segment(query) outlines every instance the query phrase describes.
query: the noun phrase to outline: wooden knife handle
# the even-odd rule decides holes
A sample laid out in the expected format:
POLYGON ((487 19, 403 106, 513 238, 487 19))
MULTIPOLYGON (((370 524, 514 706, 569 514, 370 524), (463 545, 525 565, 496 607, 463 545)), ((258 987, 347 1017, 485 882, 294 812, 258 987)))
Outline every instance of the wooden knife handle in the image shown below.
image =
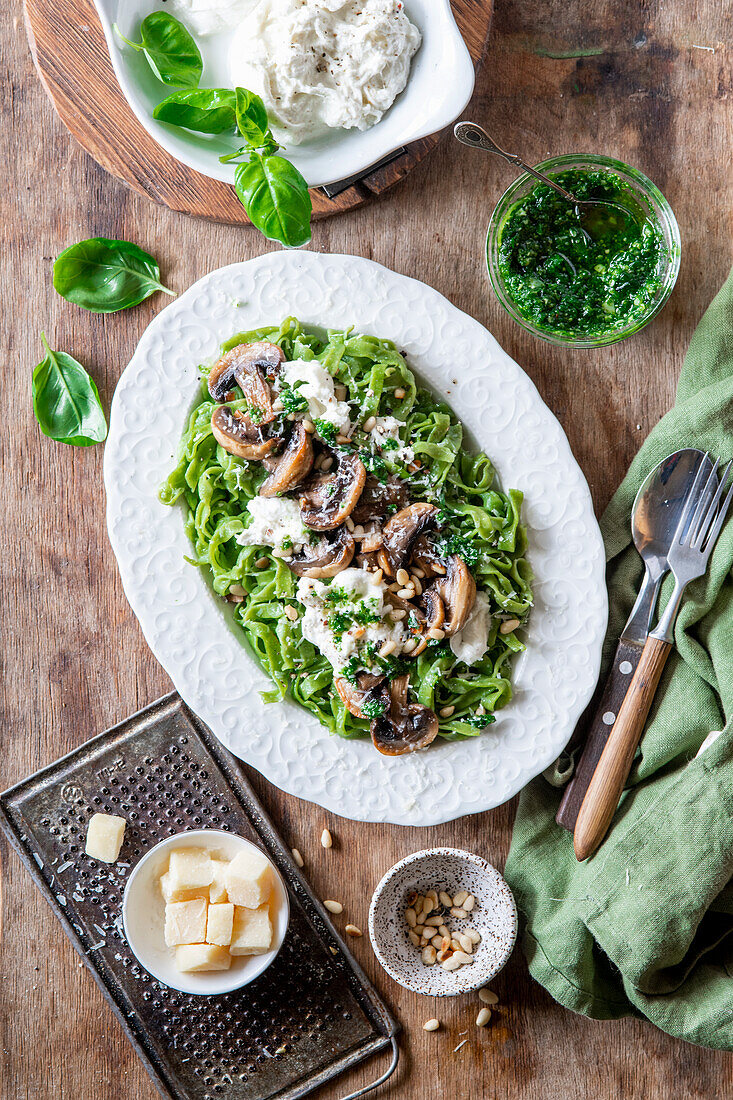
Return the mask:
POLYGON ((574 834, 574 848, 577 859, 582 862, 595 852, 603 840, 616 810, 636 752, 662 672, 671 649, 670 643, 650 636, 646 642, 637 668, 602 752, 579 812, 574 834))
MULTIPOLYGON (((641 657, 642 644, 635 645, 619 642, 612 665, 599 702, 594 702, 591 718, 587 728, 585 744, 573 777, 566 787, 555 820, 570 832, 574 830, 580 808, 608 737, 615 718, 619 711, 641 657)), ((585 722, 581 719, 580 732, 585 722)))

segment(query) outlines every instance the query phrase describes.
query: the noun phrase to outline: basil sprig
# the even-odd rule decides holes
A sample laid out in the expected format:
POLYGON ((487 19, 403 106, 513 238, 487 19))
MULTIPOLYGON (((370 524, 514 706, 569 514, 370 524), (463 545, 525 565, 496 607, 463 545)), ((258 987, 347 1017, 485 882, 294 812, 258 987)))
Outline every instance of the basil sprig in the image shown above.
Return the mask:
POLYGON ((162 11, 156 11, 145 17, 140 26, 141 41, 136 43, 123 36, 116 24, 114 29, 122 41, 135 50, 144 54, 154 73, 164 84, 179 88, 194 88, 198 86, 203 70, 203 60, 195 41, 184 25, 172 15, 162 11))
POLYGON ((202 89, 181 89, 171 94, 154 108, 153 117, 162 122, 207 134, 217 134, 234 131, 236 126, 236 96, 233 90, 224 88, 202 89))
POLYGON ((240 160, 235 172, 235 190, 251 221, 268 239, 279 241, 287 247, 299 247, 311 240, 312 204, 306 181, 298 170, 286 158, 276 155, 279 147, 271 131, 266 108, 261 98, 247 89, 236 88, 236 118, 237 130, 245 139, 245 145, 234 152, 220 157, 221 162, 240 160))
POLYGON ((53 269, 53 286, 64 299, 93 312, 111 313, 137 305, 157 291, 175 294, 160 283, 160 270, 155 258, 131 242, 104 238, 92 238, 77 243, 64 250, 55 261, 53 269))
POLYGON ((32 388, 34 412, 42 432, 53 440, 74 446, 90 446, 103 441, 107 434, 107 425, 96 385, 83 366, 67 353, 52 351, 43 332, 42 339, 46 352, 44 359, 34 368, 32 379, 32 388))

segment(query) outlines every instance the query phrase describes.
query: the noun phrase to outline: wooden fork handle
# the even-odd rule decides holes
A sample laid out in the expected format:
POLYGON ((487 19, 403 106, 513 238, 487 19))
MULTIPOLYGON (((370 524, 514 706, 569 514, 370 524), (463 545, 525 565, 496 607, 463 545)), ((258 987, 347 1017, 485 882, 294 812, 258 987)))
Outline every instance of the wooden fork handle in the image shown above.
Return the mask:
POLYGON ((671 646, 668 642, 648 636, 638 666, 614 722, 579 812, 574 832, 574 848, 577 859, 582 862, 595 852, 603 840, 614 815, 632 764, 671 646))

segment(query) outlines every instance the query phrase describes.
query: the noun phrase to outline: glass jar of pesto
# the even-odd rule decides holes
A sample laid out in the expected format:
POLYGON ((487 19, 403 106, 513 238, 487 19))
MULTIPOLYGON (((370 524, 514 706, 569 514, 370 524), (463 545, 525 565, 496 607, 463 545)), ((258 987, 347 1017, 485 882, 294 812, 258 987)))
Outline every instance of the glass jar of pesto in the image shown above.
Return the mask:
POLYGON ((502 305, 521 326, 543 339, 563 346, 592 348, 611 344, 636 333, 654 317, 666 302, 677 280, 681 251, 679 229, 671 208, 657 187, 640 171, 611 158, 594 155, 565 155, 548 160, 536 166, 579 199, 598 199, 617 203, 632 212, 640 231, 609 233, 601 241, 593 241, 581 227, 575 208, 554 191, 525 172, 503 195, 492 214, 487 241, 487 259, 490 282, 502 305))

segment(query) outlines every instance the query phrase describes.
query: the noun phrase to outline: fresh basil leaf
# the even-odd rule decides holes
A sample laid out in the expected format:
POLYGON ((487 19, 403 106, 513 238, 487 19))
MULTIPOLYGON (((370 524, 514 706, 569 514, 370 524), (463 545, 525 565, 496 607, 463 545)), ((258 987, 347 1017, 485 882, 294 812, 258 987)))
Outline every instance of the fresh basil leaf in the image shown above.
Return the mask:
POLYGON ((103 441, 107 434, 107 425, 96 385, 83 366, 67 353, 51 351, 44 334, 41 336, 47 355, 33 370, 32 385, 34 412, 42 433, 56 441, 75 446, 90 446, 103 441))
POLYGON ((53 274, 53 286, 63 298, 92 312, 111 313, 137 305, 158 290, 170 295, 175 294, 161 284, 159 266, 153 257, 131 242, 102 238, 92 238, 74 244, 62 252, 54 263, 53 274))
POLYGON ((153 109, 153 117, 163 122, 206 134, 217 134, 234 130, 236 126, 236 96, 232 90, 223 88, 205 89, 192 88, 175 91, 153 109))
POLYGON ((235 175, 235 190, 251 221, 268 239, 279 241, 287 247, 298 247, 307 243, 311 238, 310 222, 312 211, 312 204, 306 181, 290 162, 280 156, 253 153, 249 162, 241 164, 237 167, 235 175))
POLYGON ((135 43, 126 38, 115 24, 115 31, 124 42, 136 51, 144 53, 155 75, 164 83, 173 87, 197 87, 203 73, 203 60, 195 41, 184 25, 172 15, 162 11, 152 13, 143 19, 140 28, 141 42, 135 43))
POLYGON ((269 130, 268 113, 262 99, 254 93, 241 87, 236 87, 236 122, 239 133, 246 139, 247 144, 255 148, 259 148, 273 141, 272 135, 269 130))

